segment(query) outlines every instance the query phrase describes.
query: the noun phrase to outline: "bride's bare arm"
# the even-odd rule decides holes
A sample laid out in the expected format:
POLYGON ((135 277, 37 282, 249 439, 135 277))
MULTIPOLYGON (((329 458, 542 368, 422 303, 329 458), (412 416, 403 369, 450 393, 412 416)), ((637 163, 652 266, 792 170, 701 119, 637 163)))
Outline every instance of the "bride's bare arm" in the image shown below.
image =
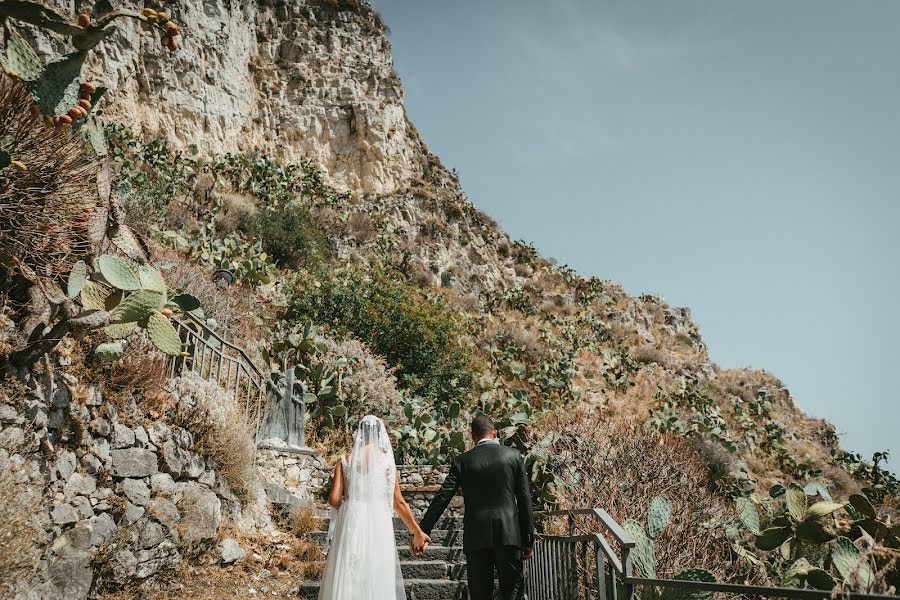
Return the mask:
POLYGON ((328 499, 328 504, 332 507, 336 509, 340 508, 343 500, 343 485, 342 460, 338 460, 337 464, 334 471, 333 482, 331 490, 328 499))
POLYGON ((394 510, 408 529, 414 534, 421 534, 422 531, 415 519, 409 506, 402 494, 400 489, 399 478, 396 478, 393 498, 394 510))

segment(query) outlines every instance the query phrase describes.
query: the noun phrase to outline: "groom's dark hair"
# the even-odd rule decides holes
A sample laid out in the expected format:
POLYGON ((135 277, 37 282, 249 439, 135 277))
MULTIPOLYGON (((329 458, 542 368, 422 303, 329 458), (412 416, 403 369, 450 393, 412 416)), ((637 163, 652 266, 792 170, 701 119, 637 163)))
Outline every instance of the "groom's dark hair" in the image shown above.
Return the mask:
POLYGON ((482 439, 495 430, 495 426, 491 418, 485 415, 479 415, 474 418, 471 424, 471 431, 473 439, 482 439))

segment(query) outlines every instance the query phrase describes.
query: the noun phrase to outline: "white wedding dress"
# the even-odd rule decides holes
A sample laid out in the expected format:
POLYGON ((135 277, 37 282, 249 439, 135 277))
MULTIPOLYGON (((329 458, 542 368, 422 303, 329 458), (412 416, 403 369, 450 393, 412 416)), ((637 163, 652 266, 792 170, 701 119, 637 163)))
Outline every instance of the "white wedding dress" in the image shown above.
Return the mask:
POLYGON ((393 530, 393 498, 396 470, 393 453, 384 423, 375 416, 367 416, 360 422, 349 461, 342 457, 344 499, 333 522, 333 531, 329 533, 329 543, 326 569, 320 587, 319 600, 407 600, 393 530))

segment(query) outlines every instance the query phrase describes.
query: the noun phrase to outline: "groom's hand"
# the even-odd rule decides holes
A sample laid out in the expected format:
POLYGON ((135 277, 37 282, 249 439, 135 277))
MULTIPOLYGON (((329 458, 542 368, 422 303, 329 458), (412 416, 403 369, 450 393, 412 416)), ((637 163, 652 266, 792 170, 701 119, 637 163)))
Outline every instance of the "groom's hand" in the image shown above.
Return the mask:
POLYGON ((525 560, 529 560, 532 558, 534 551, 534 547, 532 546, 530 547, 525 547, 523 551, 523 557, 525 560))

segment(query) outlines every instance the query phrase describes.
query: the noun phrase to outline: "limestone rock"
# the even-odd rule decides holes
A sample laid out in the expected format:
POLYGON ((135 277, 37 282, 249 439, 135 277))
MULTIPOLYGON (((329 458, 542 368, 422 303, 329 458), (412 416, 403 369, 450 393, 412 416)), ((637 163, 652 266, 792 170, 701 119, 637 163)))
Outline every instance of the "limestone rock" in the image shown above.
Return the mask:
POLYGON ((236 541, 232 538, 228 538, 220 543, 219 547, 222 563, 227 565, 241 562, 246 555, 246 551, 242 549, 236 541))
POLYGON ((72 506, 67 503, 57 505, 51 512, 51 517, 54 523, 62 526, 73 523, 78 522, 78 516, 76 511, 72 506))
POLYGON ((149 502, 151 493, 150 489, 144 481, 137 479, 125 479, 122 483, 122 489, 126 497, 134 504, 140 506, 145 506, 149 502))
POLYGON ((158 472, 157 455, 150 450, 134 448, 129 449, 111 450, 113 473, 116 477, 143 477, 150 476, 158 472))
POLYGON ((115 522, 113 521, 112 517, 104 512, 92 519, 91 545, 96 546, 100 546, 106 544, 112 536, 116 528, 115 522))
POLYGON ((118 449, 130 447, 135 444, 135 432, 130 428, 121 424, 116 424, 114 428, 112 440, 112 447, 118 449))

